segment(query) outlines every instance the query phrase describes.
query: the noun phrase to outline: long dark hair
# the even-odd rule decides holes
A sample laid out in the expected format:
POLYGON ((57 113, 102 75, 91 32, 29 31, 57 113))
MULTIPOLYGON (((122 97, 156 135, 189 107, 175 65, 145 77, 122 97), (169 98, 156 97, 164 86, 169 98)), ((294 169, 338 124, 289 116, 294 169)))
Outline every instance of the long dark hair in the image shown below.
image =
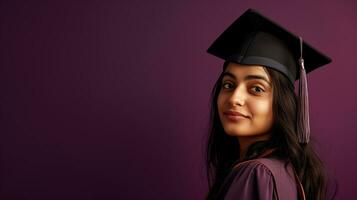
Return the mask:
MULTIPOLYGON (((207 197, 208 200, 215 199, 223 182, 237 160, 248 160, 254 158, 267 148, 276 148, 275 154, 287 162, 291 162, 304 188, 307 199, 322 200, 326 199, 327 178, 323 164, 313 149, 311 142, 307 144, 299 144, 297 134, 298 128, 296 124, 297 111, 298 107, 296 95, 294 91, 294 86, 282 73, 264 66, 272 81, 273 93, 273 113, 274 121, 271 138, 267 141, 254 143, 249 148, 245 158, 239 158, 239 143, 237 139, 225 133, 218 115, 217 99, 221 88, 222 73, 213 87, 211 98, 211 107, 209 127, 209 132, 206 149, 206 157, 207 175, 209 186, 209 191, 207 197)), ((223 72, 230 62, 224 61, 223 72)))

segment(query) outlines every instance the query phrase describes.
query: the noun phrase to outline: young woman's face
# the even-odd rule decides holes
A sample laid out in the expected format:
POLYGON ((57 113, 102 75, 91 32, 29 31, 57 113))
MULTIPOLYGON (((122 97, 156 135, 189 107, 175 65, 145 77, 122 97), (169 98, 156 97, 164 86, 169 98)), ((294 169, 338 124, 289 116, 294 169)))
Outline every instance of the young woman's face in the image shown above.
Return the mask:
POLYGON ((251 136, 259 138, 269 136, 269 132, 272 127, 273 121, 272 103, 273 99, 271 81, 269 76, 262 66, 256 65, 244 65, 233 63, 229 63, 223 75, 220 91, 217 102, 219 115, 222 124, 225 131, 228 135, 240 137, 251 136))

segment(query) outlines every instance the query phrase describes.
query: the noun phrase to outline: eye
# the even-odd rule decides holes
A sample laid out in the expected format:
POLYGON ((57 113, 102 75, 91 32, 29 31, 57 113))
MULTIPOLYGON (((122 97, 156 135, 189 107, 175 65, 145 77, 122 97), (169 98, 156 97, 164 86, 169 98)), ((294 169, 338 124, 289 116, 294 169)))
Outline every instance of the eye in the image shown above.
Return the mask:
POLYGON ((223 89, 229 89, 233 88, 233 84, 231 83, 225 82, 227 83, 223 83, 222 86, 223 89))
POLYGON ((261 88, 262 87, 257 86, 253 86, 251 89, 252 92, 255 93, 261 93, 265 91, 261 88))

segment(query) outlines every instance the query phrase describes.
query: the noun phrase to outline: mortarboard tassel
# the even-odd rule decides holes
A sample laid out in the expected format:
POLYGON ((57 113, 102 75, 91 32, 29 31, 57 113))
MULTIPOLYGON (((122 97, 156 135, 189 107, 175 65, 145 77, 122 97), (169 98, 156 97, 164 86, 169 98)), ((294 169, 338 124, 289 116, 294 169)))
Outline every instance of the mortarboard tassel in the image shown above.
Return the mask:
POLYGON ((308 92, 307 83, 307 78, 302 54, 303 44, 302 39, 303 38, 299 37, 300 41, 300 57, 299 61, 300 69, 299 92, 299 100, 297 121, 298 129, 298 136, 299 142, 303 144, 307 144, 309 142, 310 138, 310 133, 309 112, 308 92))

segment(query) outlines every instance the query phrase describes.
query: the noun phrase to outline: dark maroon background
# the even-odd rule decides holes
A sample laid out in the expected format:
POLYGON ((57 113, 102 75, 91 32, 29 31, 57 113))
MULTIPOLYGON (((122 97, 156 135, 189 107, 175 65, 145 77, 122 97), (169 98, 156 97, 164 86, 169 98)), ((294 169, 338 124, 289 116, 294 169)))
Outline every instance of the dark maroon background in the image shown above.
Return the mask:
POLYGON ((219 34, 249 7, 255 8, 288 28, 333 58, 333 63, 308 75, 313 135, 318 141, 317 146, 331 174, 340 183, 338 199, 354 199, 356 180, 357 149, 355 128, 357 115, 355 79, 356 68, 357 3, 350 1, 223 1, 98 1, 31 1, 1 0, 0 5, 1 34, 0 39, 0 106, 1 119, 0 134, 1 147, 0 180, 0 198, 8 200, 37 199, 151 199, 191 200, 203 199, 207 191, 203 159, 204 140, 206 135, 210 91, 221 69, 222 61, 206 53, 206 49, 219 34))

